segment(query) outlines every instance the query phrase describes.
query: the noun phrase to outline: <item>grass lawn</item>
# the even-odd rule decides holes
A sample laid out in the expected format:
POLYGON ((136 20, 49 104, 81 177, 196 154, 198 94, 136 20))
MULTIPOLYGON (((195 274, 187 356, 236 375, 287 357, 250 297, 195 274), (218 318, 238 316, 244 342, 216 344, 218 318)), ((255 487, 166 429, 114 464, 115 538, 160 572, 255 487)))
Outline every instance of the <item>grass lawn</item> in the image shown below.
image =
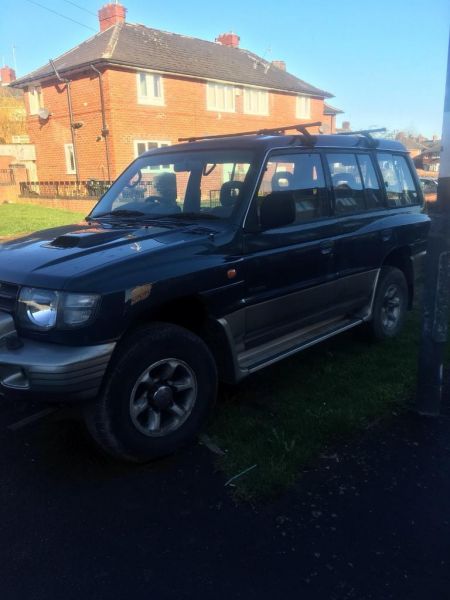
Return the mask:
POLYGON ((367 341, 359 327, 255 374, 234 388, 228 388, 222 391, 209 432, 212 441, 227 453, 218 459, 219 466, 229 478, 256 464, 255 468, 233 482, 236 496, 248 500, 267 497, 285 489, 297 479, 302 468, 325 452, 331 451, 327 447, 364 429, 379 418, 404 409, 413 394, 416 376, 419 329, 419 315, 416 311, 410 315, 403 333, 396 339, 378 343, 367 341))
POLYGON ((68 211, 31 205, 7 204, 2 204, 0 207, 0 237, 9 237, 33 232, 42 229, 75 223, 82 221, 85 216, 84 214, 68 211))

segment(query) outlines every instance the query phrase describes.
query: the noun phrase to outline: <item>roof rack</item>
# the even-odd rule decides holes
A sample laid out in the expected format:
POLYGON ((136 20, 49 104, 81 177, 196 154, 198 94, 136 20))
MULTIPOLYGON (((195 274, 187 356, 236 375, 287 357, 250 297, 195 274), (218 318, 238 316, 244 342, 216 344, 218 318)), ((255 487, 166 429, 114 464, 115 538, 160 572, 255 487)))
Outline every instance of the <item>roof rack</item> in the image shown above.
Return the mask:
POLYGON ((202 136, 183 138, 179 138, 178 142, 194 142, 194 141, 233 137, 247 135, 278 135, 290 130, 295 130, 303 134, 307 138, 311 140, 314 138, 308 130, 308 128, 321 126, 322 122, 316 121, 318 122, 305 123, 271 128, 267 128, 258 130, 233 133, 231 134, 225 134, 202 136))
POLYGON ((374 129, 366 130, 350 131, 340 132, 336 135, 360 135, 364 137, 367 141, 370 147, 377 147, 379 142, 377 139, 372 137, 371 133, 385 132, 387 128, 378 128, 374 129))

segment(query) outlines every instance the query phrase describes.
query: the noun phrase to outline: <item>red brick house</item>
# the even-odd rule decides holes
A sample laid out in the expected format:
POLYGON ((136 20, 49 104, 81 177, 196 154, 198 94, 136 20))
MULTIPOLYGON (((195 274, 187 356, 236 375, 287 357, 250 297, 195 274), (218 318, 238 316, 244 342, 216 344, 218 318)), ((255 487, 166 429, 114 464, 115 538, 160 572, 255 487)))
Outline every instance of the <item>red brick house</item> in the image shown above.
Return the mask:
MULTIPOLYGON (((25 90, 30 140, 36 147, 37 167, 40 180, 62 180, 113 179, 138 154, 152 147, 176 143, 179 137, 226 133, 324 119, 324 100, 332 95, 291 75, 282 61, 268 62, 249 51, 239 47, 239 37, 233 33, 221 34, 214 43, 125 22, 126 9, 118 4, 107 4, 99 10, 100 32, 48 64, 16 80, 12 85, 25 90)), ((333 115, 326 117, 334 128, 333 115)))

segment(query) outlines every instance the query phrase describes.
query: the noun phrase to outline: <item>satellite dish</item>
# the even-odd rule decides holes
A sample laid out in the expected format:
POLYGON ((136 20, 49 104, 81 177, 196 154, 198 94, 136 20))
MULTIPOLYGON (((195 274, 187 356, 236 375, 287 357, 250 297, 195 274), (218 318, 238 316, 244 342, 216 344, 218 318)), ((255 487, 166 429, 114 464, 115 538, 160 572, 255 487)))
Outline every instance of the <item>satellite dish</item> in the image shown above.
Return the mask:
POLYGON ((41 120, 46 120, 48 119, 50 115, 50 111, 46 108, 40 108, 38 112, 38 115, 41 120))

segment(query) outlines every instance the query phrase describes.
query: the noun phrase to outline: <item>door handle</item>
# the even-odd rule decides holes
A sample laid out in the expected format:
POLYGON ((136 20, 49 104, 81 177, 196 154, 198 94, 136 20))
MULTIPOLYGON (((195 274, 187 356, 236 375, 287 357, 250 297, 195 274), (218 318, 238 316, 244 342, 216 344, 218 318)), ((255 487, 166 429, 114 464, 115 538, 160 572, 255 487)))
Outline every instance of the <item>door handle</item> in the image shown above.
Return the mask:
POLYGON ((320 248, 321 254, 325 255, 329 255, 332 254, 334 246, 334 242, 332 241, 326 241, 328 242, 323 242, 320 244, 320 248))

